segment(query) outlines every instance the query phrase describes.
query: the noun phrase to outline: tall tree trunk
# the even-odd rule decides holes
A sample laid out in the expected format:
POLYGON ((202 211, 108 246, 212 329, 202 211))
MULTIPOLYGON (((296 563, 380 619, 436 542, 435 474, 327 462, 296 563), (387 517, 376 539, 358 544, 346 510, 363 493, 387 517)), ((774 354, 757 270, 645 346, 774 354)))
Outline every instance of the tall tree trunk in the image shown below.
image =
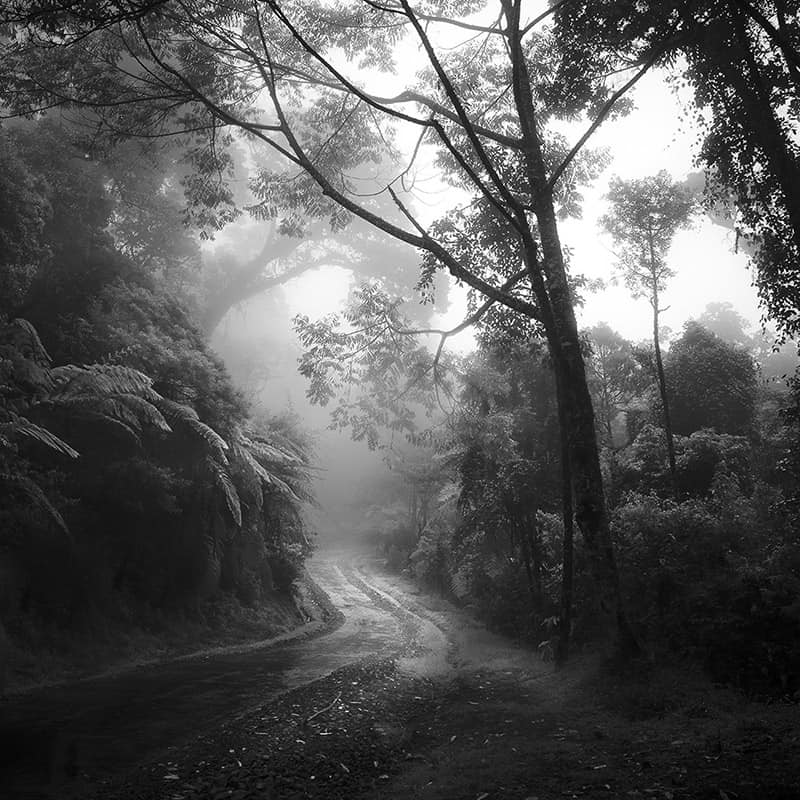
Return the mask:
POLYGON ((528 267, 557 376, 563 388, 559 402, 563 406, 569 434, 569 455, 575 504, 575 517, 586 547, 587 560, 594 580, 601 620, 607 636, 615 632, 618 650, 626 655, 637 654, 639 649, 623 608, 620 586, 604 492, 594 413, 568 279, 558 232, 557 220, 539 133, 532 89, 519 28, 520 0, 503 0, 504 10, 510 22, 509 46, 511 50, 513 91, 521 128, 527 181, 530 187, 541 247, 541 261, 536 243, 532 238, 522 241, 523 254, 528 267))
POLYGON ((563 530, 562 577, 559 622, 559 636, 556 651, 556 665, 564 665, 569 658, 572 618, 573 594, 574 554, 574 511, 571 468, 570 467, 568 422, 563 404, 559 403, 558 415, 559 419, 560 450, 562 482, 561 489, 563 530))
POLYGON ((674 438, 662 356, 660 347, 658 294, 657 289, 653 289, 653 336, 657 375, 659 390, 662 402, 664 427, 673 494, 677 500, 679 494, 678 489, 674 438))

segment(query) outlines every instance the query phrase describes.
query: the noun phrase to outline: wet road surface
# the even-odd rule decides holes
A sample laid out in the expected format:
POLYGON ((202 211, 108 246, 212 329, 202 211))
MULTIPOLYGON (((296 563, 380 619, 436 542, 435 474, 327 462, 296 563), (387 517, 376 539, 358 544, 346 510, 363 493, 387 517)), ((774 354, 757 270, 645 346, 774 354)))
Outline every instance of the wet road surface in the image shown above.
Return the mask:
POLYGON ((339 668, 369 656, 390 654, 397 645, 409 611, 375 604, 376 589, 363 569, 356 574, 350 559, 322 555, 308 564, 311 575, 346 617, 343 624, 332 632, 312 638, 300 638, 259 648, 182 659, 138 668, 121 674, 36 690, 0 702, 0 797, 8 800, 78 796, 112 775, 123 774, 167 751, 167 749, 248 711, 290 689, 309 683, 339 668))

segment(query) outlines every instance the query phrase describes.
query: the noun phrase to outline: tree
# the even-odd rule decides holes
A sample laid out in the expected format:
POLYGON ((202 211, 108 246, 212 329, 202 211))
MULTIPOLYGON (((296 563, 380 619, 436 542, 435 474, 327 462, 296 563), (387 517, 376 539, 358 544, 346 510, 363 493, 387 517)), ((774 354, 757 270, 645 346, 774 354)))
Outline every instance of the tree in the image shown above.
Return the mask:
POLYGON ((154 391, 152 379, 135 369, 115 364, 96 364, 88 366, 66 365, 54 367, 34 327, 24 320, 17 319, 0 329, 0 351, 3 355, 4 406, 0 414, 2 460, 13 459, 2 472, 2 482, 19 489, 41 505, 65 531, 67 526, 38 487, 13 463, 19 456, 18 440, 22 438, 33 440, 62 455, 77 458, 80 453, 51 429, 69 431, 80 420, 91 422, 119 445, 121 440, 133 441, 140 447, 147 429, 170 433, 174 430, 166 420, 191 432, 207 451, 210 467, 218 473, 221 487, 226 494, 232 516, 241 523, 238 499, 229 489, 232 484, 226 470, 228 445, 212 428, 200 421, 193 409, 167 400, 154 391))
POLYGON ((592 406, 557 222, 557 207, 573 208, 577 200, 575 181, 585 174, 585 163, 576 157, 589 135, 613 110, 625 89, 612 93, 589 73, 571 73, 567 82, 555 62, 551 39, 537 28, 544 17, 526 16, 521 0, 498 0, 492 20, 464 21, 479 8, 470 0, 416 12, 406 0, 378 4, 355 1, 331 7, 325 3, 241 4, 230 8, 202 2, 150 7, 142 18, 126 12, 87 31, 85 19, 58 12, 59 41, 79 44, 78 48, 60 50, 44 64, 37 47, 47 30, 12 39, 6 66, 10 92, 20 89, 19 66, 36 75, 36 87, 22 86, 27 96, 47 102, 92 103, 101 121, 153 135, 176 123, 202 140, 195 153, 201 202, 218 199, 226 163, 219 148, 229 127, 270 145, 294 171, 288 197, 286 173, 262 168, 254 178, 266 214, 271 215, 273 196, 296 209, 321 208, 336 227, 353 216, 418 249, 484 297, 538 321, 545 333, 556 373, 559 398, 568 426, 577 518, 598 589, 599 604, 616 624, 624 647, 636 648, 619 601, 618 577, 606 508, 592 406), (468 242, 456 219, 428 227, 415 217, 403 190, 414 179, 416 153, 432 147, 448 179, 494 220, 530 287, 532 301, 507 286, 473 268, 465 256, 468 242), (414 87, 388 98, 371 87, 364 70, 391 71, 395 44, 405 33, 414 38, 429 63, 414 87), (418 132, 419 146, 388 182, 371 188, 356 184, 348 174, 348 166, 397 155, 392 130, 399 126, 418 132), (593 121, 575 147, 548 129, 548 121, 588 113, 593 121), (455 50, 440 47, 431 29, 465 28, 479 35, 455 50), (381 214, 364 196, 377 193, 391 199, 397 209, 393 219, 381 214), (130 70, 129 52, 143 68, 130 70))
POLYGON ((398 288, 406 277, 406 285, 417 270, 418 260, 413 249, 355 223, 345 233, 332 234, 323 221, 308 225, 301 237, 281 233, 278 224, 272 222, 263 238, 263 245, 256 254, 246 258, 237 257, 227 247, 221 258, 205 257, 200 303, 200 316, 203 329, 210 336, 231 309, 262 293, 283 285, 291 280, 321 267, 338 266, 352 271, 360 278, 383 278, 390 288, 398 288))
POLYGON ((794 335, 800 325, 800 219, 800 165, 795 138, 795 112, 800 96, 800 58, 797 3, 780 0, 703 0, 691 2, 649 2, 564 4, 555 14, 559 41, 574 69, 641 70, 649 64, 663 65, 680 81, 694 89, 695 118, 704 133, 699 159, 706 172, 706 201, 713 218, 726 205, 738 235, 751 247, 756 283, 761 299, 784 335, 794 335))
POLYGON ((646 297, 651 307, 654 353, 659 392, 661 396, 664 426, 670 470, 677 490, 677 479, 672 426, 660 344, 659 317, 667 308, 660 306, 660 296, 666 288, 666 281, 675 274, 665 261, 673 237, 678 230, 689 225, 694 208, 694 200, 690 193, 679 184, 673 182, 666 171, 661 171, 657 175, 643 179, 624 181, 618 178, 612 179, 609 192, 610 211, 600 222, 612 236, 618 249, 623 278, 634 298, 646 297))
POLYGON ((685 436, 704 428, 714 428, 717 432, 737 435, 752 435, 755 413, 755 402, 757 385, 755 366, 751 355, 746 351, 729 344, 696 322, 688 322, 685 327, 683 335, 673 343, 665 361, 666 382, 673 412, 674 431, 685 436))
POLYGON ((635 357, 632 345, 620 335, 611 329, 607 323, 599 323, 587 331, 590 346, 589 363, 591 387, 593 391, 595 406, 602 428, 602 435, 605 446, 613 446, 615 442, 614 423, 620 413, 633 398, 640 387, 642 376, 642 369, 635 357))
POLYGON ((13 142, 4 131, 0 131, 0 273, 3 281, 0 285, 0 314, 8 314, 20 304, 34 277, 38 263, 47 258, 48 253, 42 242, 44 228, 51 213, 46 188, 40 178, 33 174, 17 152, 13 142))
POLYGON ((729 344, 740 347, 748 347, 752 341, 752 337, 747 332, 751 324, 737 311, 731 303, 727 302, 714 302, 707 304, 705 309, 696 321, 702 326, 729 344))

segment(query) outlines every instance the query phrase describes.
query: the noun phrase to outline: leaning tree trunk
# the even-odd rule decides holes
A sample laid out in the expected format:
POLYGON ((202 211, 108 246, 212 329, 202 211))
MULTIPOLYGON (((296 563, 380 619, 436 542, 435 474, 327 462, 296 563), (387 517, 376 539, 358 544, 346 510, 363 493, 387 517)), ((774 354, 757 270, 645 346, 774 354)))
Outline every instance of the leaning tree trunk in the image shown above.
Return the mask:
POLYGON ((569 433, 569 459, 572 476, 576 521, 585 544, 587 560, 594 580, 602 624, 608 634, 615 631, 618 649, 626 656, 640 651, 623 609, 620 586, 604 492, 594 414, 560 239, 552 193, 538 128, 538 122, 519 24, 520 4, 511 0, 504 0, 503 5, 511 26, 509 45, 512 64, 512 86, 522 134, 524 164, 541 245, 541 254, 533 236, 522 238, 523 257, 528 268, 557 377, 563 388, 559 402, 563 407, 569 433))
POLYGON ((571 475, 575 517, 585 545, 587 560, 596 588, 597 602, 604 628, 615 630, 619 650, 626 656, 640 652, 623 607, 603 483, 594 414, 574 311, 559 239, 553 203, 549 193, 538 196, 536 206, 542 250, 541 263, 535 243, 529 243, 526 254, 552 360, 557 376, 558 401, 568 439, 568 461, 571 475))

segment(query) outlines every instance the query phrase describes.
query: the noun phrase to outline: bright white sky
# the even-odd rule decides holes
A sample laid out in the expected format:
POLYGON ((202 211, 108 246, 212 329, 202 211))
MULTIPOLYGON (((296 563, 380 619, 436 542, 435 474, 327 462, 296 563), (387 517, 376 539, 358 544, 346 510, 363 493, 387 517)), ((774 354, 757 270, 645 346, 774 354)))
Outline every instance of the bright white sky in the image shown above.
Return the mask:
MULTIPOLYGON (((696 134, 689 121, 682 118, 681 103, 659 73, 646 75, 637 86, 633 95, 636 109, 625 118, 604 124, 589 143, 594 146, 609 146, 613 159, 609 167, 592 188, 585 190, 584 218, 561 223, 562 243, 573 250, 572 270, 588 277, 609 280, 615 272, 615 259, 610 250, 611 242, 599 229, 597 221, 605 211, 604 195, 611 177, 616 174, 625 178, 646 176, 665 168, 678 180, 692 172, 696 134)), ((676 274, 664 296, 664 304, 671 307, 662 317, 662 324, 679 333, 685 321, 702 313, 707 303, 728 301, 757 327, 760 314, 745 255, 734 254, 734 234, 702 217, 692 230, 680 232, 675 238, 669 261, 676 274)), ((608 285, 607 289, 587 297, 586 307, 579 311, 579 323, 585 327, 604 320, 625 337, 637 341, 649 338, 652 324, 650 308, 646 300, 633 301, 623 286, 608 285)), ((334 268, 303 277, 286 286, 286 296, 292 310, 315 317, 341 307, 349 289, 346 271, 334 268)), ((464 297, 453 291, 451 307, 442 310, 439 322, 445 326, 456 325, 464 315, 464 297)), ((450 341, 457 350, 470 349, 473 337, 466 332, 450 341)), ((436 192, 419 197, 425 204, 437 206, 436 192)), ((442 209, 447 205, 446 195, 441 195, 442 209)), ((583 132, 578 126, 574 134, 574 140, 583 132)), ((437 187, 426 184, 429 190, 437 187)))

